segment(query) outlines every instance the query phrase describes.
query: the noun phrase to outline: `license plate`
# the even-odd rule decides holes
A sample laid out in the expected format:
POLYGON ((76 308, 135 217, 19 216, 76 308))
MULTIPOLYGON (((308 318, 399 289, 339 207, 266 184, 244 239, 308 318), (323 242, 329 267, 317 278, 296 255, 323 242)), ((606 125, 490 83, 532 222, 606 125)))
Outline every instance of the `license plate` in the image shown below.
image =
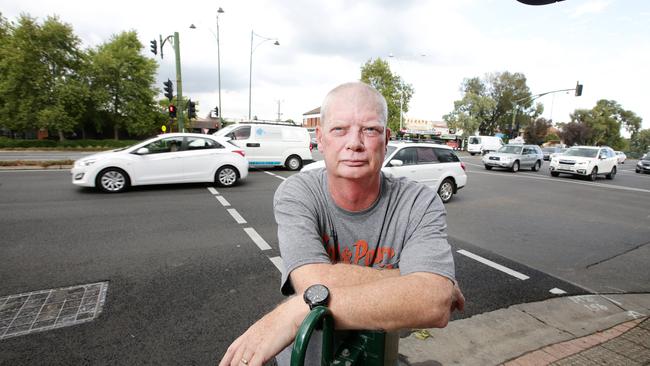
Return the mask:
POLYGON ((571 166, 569 165, 560 164, 559 167, 559 169, 567 170, 571 170, 571 166))

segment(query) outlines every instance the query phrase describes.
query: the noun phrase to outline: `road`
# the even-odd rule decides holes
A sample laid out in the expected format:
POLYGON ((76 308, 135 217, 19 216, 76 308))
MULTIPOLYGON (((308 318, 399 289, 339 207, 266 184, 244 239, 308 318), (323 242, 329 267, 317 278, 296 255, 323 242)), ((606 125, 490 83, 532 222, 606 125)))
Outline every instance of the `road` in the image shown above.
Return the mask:
MULTIPOLYGON (((0 340, 0 365, 58 364, 212 364, 247 326, 283 299, 279 293, 278 246, 271 199, 277 185, 293 173, 278 169, 253 170, 244 184, 228 189, 216 189, 204 184, 137 188, 123 194, 109 195, 71 186, 69 171, 0 172, 0 292, 0 296, 108 280, 109 284, 104 311, 92 323, 0 340)), ((560 290, 569 294, 596 292, 650 292, 649 264, 650 176, 621 171, 614 181, 600 179, 594 183, 568 178, 550 178, 547 173, 484 171, 478 157, 465 157, 470 183, 447 205, 450 243, 453 247, 459 281, 468 300, 466 312, 455 317, 466 317, 515 304, 551 298, 560 290)), ((632 163, 620 166, 621 170, 633 169, 632 163)))
POLYGON ((30 161, 64 160, 75 160, 95 153, 97 152, 73 151, 22 151, 0 150, 0 161, 18 161, 16 160, 30 161))

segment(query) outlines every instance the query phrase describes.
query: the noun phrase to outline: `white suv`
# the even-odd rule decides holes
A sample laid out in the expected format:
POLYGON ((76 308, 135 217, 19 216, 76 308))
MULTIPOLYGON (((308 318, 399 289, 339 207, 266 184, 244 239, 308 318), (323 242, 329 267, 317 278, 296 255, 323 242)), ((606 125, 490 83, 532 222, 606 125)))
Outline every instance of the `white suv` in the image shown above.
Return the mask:
POLYGON ((556 178, 561 173, 587 177, 591 181, 596 180, 597 175, 605 174, 607 179, 613 179, 616 174, 616 169, 618 160, 614 151, 608 147, 580 146, 575 146, 570 148, 561 155, 552 158, 550 164, 550 174, 556 178))
MULTIPOLYGON (((459 189, 464 187, 467 181, 464 164, 458 158, 453 149, 445 145, 426 143, 418 143, 390 141, 387 147, 387 151, 382 170, 385 173, 400 177, 404 176, 425 184, 436 190, 444 203, 449 202, 459 189)), ((316 169, 325 167, 325 161, 321 160, 305 166, 302 171, 316 169)))

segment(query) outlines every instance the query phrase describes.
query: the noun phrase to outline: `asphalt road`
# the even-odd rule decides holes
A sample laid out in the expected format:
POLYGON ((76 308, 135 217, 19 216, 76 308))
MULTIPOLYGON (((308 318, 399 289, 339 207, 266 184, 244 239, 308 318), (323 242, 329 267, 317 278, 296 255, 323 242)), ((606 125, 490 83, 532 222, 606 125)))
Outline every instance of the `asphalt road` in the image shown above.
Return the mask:
MULTIPOLYGON (((69 171, 0 172, 0 296, 100 281, 110 281, 104 312, 92 323, 0 340, 0 364, 22 365, 43 364, 213 364, 230 344, 247 326, 283 299, 279 292, 279 272, 274 263, 279 255, 271 198, 279 183, 293 173, 278 169, 253 170, 245 183, 230 189, 210 190, 207 184, 136 188, 124 194, 110 195, 71 186, 69 171), (251 228, 264 240, 252 241, 251 228)), ((466 317, 515 304, 551 298, 556 288, 570 295, 591 292, 650 292, 650 275, 646 269, 650 259, 650 175, 635 175, 632 164, 621 165, 619 174, 614 181, 600 179, 594 183, 568 178, 551 178, 547 173, 484 171, 478 157, 465 157, 470 182, 447 206, 450 242, 454 250, 458 279, 467 299, 467 311, 454 317, 466 317), (477 255, 505 267, 500 270, 478 261, 477 255)))

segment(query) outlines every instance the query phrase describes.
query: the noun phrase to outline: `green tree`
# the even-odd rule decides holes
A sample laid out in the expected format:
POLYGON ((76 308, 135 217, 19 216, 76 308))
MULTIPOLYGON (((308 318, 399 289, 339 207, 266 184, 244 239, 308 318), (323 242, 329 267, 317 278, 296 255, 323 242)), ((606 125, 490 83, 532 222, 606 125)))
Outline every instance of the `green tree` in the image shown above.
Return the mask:
POLYGON ((454 110, 445 116, 448 123, 459 124, 458 128, 473 128, 464 134, 472 134, 477 130, 482 135, 492 135, 496 132, 509 132, 517 126, 524 127, 541 114, 543 110, 540 104, 533 106, 531 94, 526 83, 526 77, 520 73, 511 73, 506 71, 486 75, 483 79, 476 77, 463 80, 460 89, 463 94, 463 98, 454 102, 454 110), (517 109, 515 125, 513 127, 513 112, 517 109))
POLYGON ((113 36, 110 41, 101 45, 90 52, 91 66, 91 89, 101 114, 106 117, 106 121, 113 130, 115 140, 119 138, 119 130, 124 129, 131 134, 140 135, 146 135, 156 131, 159 125, 161 116, 160 109, 154 98, 160 91, 154 87, 157 62, 144 56, 140 52, 143 46, 138 39, 135 31, 129 31, 113 36))
POLYGON ((586 142, 590 144, 599 145, 608 145, 615 149, 621 149, 626 145, 620 133, 623 127, 632 134, 632 137, 636 137, 641 125, 642 119, 633 112, 625 109, 618 103, 613 100, 601 100, 597 101, 596 105, 590 110, 583 109, 574 111, 571 115, 571 121, 584 124, 589 127, 592 133, 591 138, 586 142))
POLYGON ((73 33, 72 26, 62 23, 57 17, 49 17, 41 24, 27 15, 21 15, 16 25, 2 26, 4 40, 0 49, 0 67, 3 77, 0 87, 1 102, 0 107, 0 124, 12 130, 27 130, 39 128, 47 128, 57 130, 62 140, 65 132, 72 132, 79 123, 83 109, 76 96, 83 92, 83 85, 77 77, 83 59, 79 40, 73 33))
POLYGON ((400 100, 402 105, 402 112, 405 113, 409 111, 409 103, 413 95, 414 91, 413 87, 409 84, 405 83, 400 76, 391 72, 389 64, 380 58, 374 60, 370 59, 361 68, 361 76, 360 80, 372 86, 380 92, 386 100, 388 109, 388 127, 394 132, 399 131, 400 122, 400 100))
POLYGON ((544 138, 544 142, 554 141, 558 141, 561 140, 559 136, 557 134, 553 133, 548 133, 544 138))
POLYGON ((650 129, 639 130, 634 139, 631 139, 630 143, 632 151, 639 153, 643 153, 650 152, 650 129))
POLYGON ((538 118, 533 121, 525 128, 524 133, 524 140, 528 143, 537 145, 541 145, 545 140, 549 129, 552 125, 551 121, 549 121, 544 118, 538 118))

